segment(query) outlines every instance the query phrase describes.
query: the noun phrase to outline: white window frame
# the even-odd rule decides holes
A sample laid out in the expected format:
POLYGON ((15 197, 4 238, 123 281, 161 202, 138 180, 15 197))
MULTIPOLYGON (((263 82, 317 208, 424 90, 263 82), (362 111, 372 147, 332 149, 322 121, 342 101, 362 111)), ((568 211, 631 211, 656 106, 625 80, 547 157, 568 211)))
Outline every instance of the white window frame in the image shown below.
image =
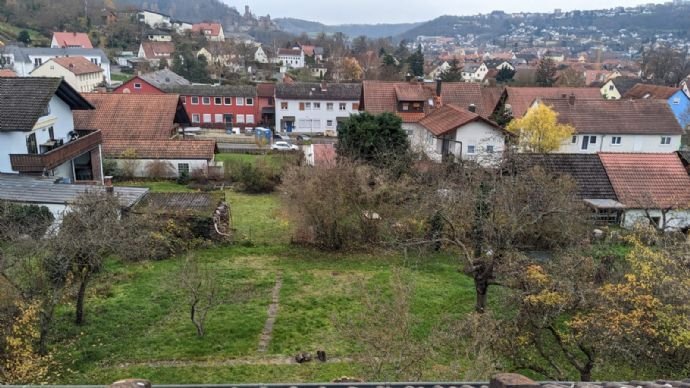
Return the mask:
POLYGON ((244 124, 245 122, 245 115, 243 114, 237 114, 235 117, 235 122, 239 124, 244 124))
POLYGON ((245 105, 249 106, 253 106, 254 104, 254 99, 252 97, 249 97, 245 98, 245 105))
POLYGON ((661 139, 661 145, 670 145, 672 140, 670 136, 662 136, 661 139))
POLYGON ((334 109, 334 103, 327 103, 326 106, 326 110, 329 111, 333 111, 334 109))
POLYGON ((239 106, 243 106, 245 105, 244 98, 245 97, 236 97, 236 105, 239 106))
POLYGON ((571 139, 571 144, 577 144, 577 137, 578 139, 577 135, 573 135, 571 139))
POLYGON ((222 106, 223 99, 222 101, 222 97, 214 97, 214 105, 220 106, 221 104, 222 106), (218 102, 219 101, 221 102, 218 102))
POLYGON ((470 144, 468 144, 467 147, 467 153, 468 155, 472 155, 476 154, 476 145, 470 144))
POLYGON ((200 123, 200 115, 198 113, 194 113, 193 115, 192 113, 192 123, 200 123))
POLYGON ((611 141, 611 145, 614 146, 620 146, 622 143, 622 137, 620 136, 612 136, 611 141))
POLYGON ((203 123, 206 124, 212 123, 212 118, 213 120, 212 114, 208 113, 204 113, 202 117, 203 123))
POLYGON ((245 117, 245 122, 248 124, 254 124, 254 115, 252 114, 247 114, 245 117))
POLYGON ((280 109, 284 111, 289 110, 289 102, 283 101, 280 104, 280 109), (284 108, 283 106, 284 103, 284 108))
POLYGON ((199 97, 197 96, 191 96, 191 104, 194 105, 199 105, 199 97), (195 101, 196 99, 196 103, 195 101))
POLYGON ((223 116, 223 114, 221 113, 218 113, 214 114, 214 122, 217 123, 224 123, 223 116))
POLYGON ((320 110, 321 108, 321 103, 319 102, 314 102, 313 105, 313 110, 320 110))
POLYGON ((334 125, 334 121, 332 120, 327 120, 326 125, 327 127, 332 128, 334 125))
POLYGON ((346 111, 347 109, 347 103, 339 103, 339 111, 346 111))
POLYGON ((304 104, 305 110, 310 110, 312 109, 312 105, 311 102, 305 102, 304 104))
POLYGON ((140 83, 134 83, 134 89, 140 90, 142 88, 142 84, 140 83))
POLYGON ((224 97, 223 100, 223 104, 226 106, 232 106, 232 97, 224 97), (228 102, 229 100, 229 104, 228 102))
POLYGON ((202 96, 202 105, 211 105, 211 97, 207 96, 202 96), (209 102, 206 102, 207 101, 209 102))

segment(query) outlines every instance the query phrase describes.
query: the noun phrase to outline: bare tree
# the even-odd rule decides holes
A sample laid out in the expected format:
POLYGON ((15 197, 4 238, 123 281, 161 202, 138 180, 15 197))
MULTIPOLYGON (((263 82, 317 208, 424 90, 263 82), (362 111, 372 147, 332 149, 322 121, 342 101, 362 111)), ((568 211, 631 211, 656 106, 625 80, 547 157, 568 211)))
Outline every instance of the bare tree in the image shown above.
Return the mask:
POLYGON ((202 266, 195 257, 188 256, 185 260, 180 272, 180 281, 186 295, 189 308, 190 318, 196 329, 198 337, 202 337, 205 333, 204 328, 208 313, 223 303, 218 277, 216 273, 202 266))

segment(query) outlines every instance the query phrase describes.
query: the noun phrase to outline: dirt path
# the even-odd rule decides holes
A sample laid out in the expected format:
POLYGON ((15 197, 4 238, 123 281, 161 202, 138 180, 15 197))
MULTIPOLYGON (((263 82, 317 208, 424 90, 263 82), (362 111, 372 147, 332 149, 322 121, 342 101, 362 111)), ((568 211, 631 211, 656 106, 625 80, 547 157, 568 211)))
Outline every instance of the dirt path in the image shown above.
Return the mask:
POLYGON ((259 340, 257 351, 260 353, 266 353, 272 339, 273 328, 278 314, 280 293, 283 282, 282 277, 282 273, 278 273, 276 276, 276 281, 272 293, 272 299, 268 309, 268 316, 259 340))
MULTIPOLYGON (((230 366, 257 365, 261 366, 297 364, 294 358, 280 355, 274 356, 250 357, 241 357, 228 359, 208 360, 166 360, 144 361, 120 363, 115 366, 118 368, 143 367, 149 367, 153 368, 162 367, 215 367, 230 366)), ((337 363, 352 362, 352 358, 347 357, 327 359, 327 363, 337 363)))

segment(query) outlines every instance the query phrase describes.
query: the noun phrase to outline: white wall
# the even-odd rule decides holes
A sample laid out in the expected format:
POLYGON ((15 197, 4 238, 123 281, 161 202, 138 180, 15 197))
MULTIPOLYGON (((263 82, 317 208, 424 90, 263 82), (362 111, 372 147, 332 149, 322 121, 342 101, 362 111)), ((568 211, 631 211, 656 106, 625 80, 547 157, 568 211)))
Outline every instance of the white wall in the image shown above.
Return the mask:
MULTIPOLYGON (((178 171, 178 164, 184 163, 189 164, 190 177, 196 169, 201 169, 207 173, 209 164, 207 160, 193 160, 172 159, 168 160, 161 160, 170 164, 171 169, 168 178, 175 178, 179 176, 178 171)), ((118 159, 114 159, 117 164, 118 168, 123 168, 128 162, 134 162, 135 166, 134 173, 134 177, 141 177, 145 178, 148 177, 148 167, 150 163, 161 161, 154 159, 138 159, 132 160, 118 159)))
MULTIPOLYGON (((501 158, 505 147, 505 134, 501 131, 484 122, 472 122, 461 127, 453 133, 447 135, 451 140, 449 143, 449 152, 453 154, 456 158, 460 157, 464 160, 474 160, 481 164, 488 165, 493 164, 501 158), (470 154, 470 149, 473 145, 474 152, 470 154), (489 147, 493 147, 493 152, 489 152, 489 147)), ((442 151, 443 139, 437 138, 429 132, 425 130, 423 136, 418 133, 414 138, 416 142, 422 141, 412 146, 418 149, 421 148, 427 155, 430 159, 441 162, 442 158, 442 151)))
MULTIPOLYGON (((32 71, 36 68, 34 65, 36 59, 40 59, 41 64, 43 64, 54 58, 65 56, 59 54, 63 51, 57 49, 53 55, 29 55, 30 62, 21 62, 23 61, 14 62, 13 70, 21 77, 28 77, 32 71)), ((103 75, 108 85, 111 84, 111 73, 110 64, 102 61, 102 57, 99 55, 81 55, 85 58, 99 65, 103 71, 103 75)))
POLYGON ((671 136, 671 143, 666 145, 661 144, 662 135, 615 135, 601 134, 587 135, 579 134, 574 136, 577 138, 574 144, 571 137, 563 143, 558 151, 560 153, 586 153, 609 152, 636 152, 649 153, 662 152, 660 153, 673 152, 679 150, 681 145, 681 135, 675 135, 671 136), (596 136, 596 144, 588 144, 587 150, 582 149, 583 136, 596 136), (612 138, 614 136, 622 138, 620 144, 612 144, 612 138))
MULTIPOLYGON (((666 225, 669 229, 667 230, 676 230, 690 227, 690 211, 686 210, 676 210, 670 211, 666 214, 666 225)), ((623 227, 629 229, 633 228, 636 224, 640 223, 645 225, 649 223, 645 210, 636 209, 625 210, 621 223, 623 227)), ((658 210, 649 210, 649 217, 659 217, 660 221, 658 227, 662 227, 663 221, 662 212, 658 210)))
POLYGON ((280 126, 284 117, 295 117, 295 125, 292 132, 303 133, 309 133, 330 131, 337 132, 337 118, 347 118, 352 114, 359 113, 358 109, 354 109, 353 104, 359 104, 358 100, 339 100, 334 101, 316 100, 289 100, 276 98, 275 102, 276 112, 276 126, 279 131, 285 131, 280 126), (311 109, 299 110, 300 103, 311 103, 311 109), (311 126, 301 126, 307 119, 311 122, 311 126), (345 104, 346 109, 342 112, 339 108, 341 103, 345 104), (288 109, 282 109, 282 102, 288 103, 288 109), (314 103, 319 103, 321 108, 317 109, 314 108, 314 103), (327 105, 333 103, 333 110, 328 110, 327 105), (328 126, 329 119, 332 125, 328 126))
POLYGON ((68 133, 74 130, 74 123, 71 109, 66 103, 54 95, 49 103, 50 109, 50 114, 39 118, 33 130, 25 132, 19 131, 6 131, 0 132, 0 173, 14 173, 11 166, 9 154, 25 154, 28 152, 26 144, 27 137, 32 133, 36 133, 36 140, 40 150, 40 144, 47 142, 50 138, 48 128, 53 126, 55 139, 59 139, 68 140, 68 133))
POLYGON ((153 28, 160 26, 171 26, 171 21, 170 17, 151 12, 145 11, 141 11, 143 12, 139 12, 139 17, 143 16, 143 22, 149 26, 153 28))

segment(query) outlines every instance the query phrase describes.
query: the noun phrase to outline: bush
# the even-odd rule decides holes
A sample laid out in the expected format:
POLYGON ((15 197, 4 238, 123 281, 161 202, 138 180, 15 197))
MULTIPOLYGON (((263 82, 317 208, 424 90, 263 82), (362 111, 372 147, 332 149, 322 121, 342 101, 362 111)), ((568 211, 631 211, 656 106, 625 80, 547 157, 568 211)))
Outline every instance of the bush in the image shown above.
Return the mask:
POLYGON ((176 179, 176 182, 181 185, 185 185, 189 183, 190 179, 189 175, 186 171, 182 171, 176 179))
POLYGON ((0 201, 0 242, 11 239, 27 234, 34 238, 39 238, 46 234, 48 227, 54 222, 54 216, 47 207, 34 205, 21 205, 0 201))
POLYGON ((118 177, 122 175, 122 173, 118 167, 117 163, 118 162, 112 159, 104 159, 103 158, 102 163, 103 172, 105 176, 109 176, 118 177))
POLYGON ((239 182, 241 183, 243 192, 256 194, 259 193, 269 193, 275 190, 275 188, 280 182, 280 175, 264 161, 259 161, 255 164, 246 163, 241 166, 239 173, 239 182))
POLYGON ((171 163, 166 161, 160 160, 154 160, 147 165, 146 169, 148 177, 156 179, 162 179, 174 177, 175 171, 171 163))

